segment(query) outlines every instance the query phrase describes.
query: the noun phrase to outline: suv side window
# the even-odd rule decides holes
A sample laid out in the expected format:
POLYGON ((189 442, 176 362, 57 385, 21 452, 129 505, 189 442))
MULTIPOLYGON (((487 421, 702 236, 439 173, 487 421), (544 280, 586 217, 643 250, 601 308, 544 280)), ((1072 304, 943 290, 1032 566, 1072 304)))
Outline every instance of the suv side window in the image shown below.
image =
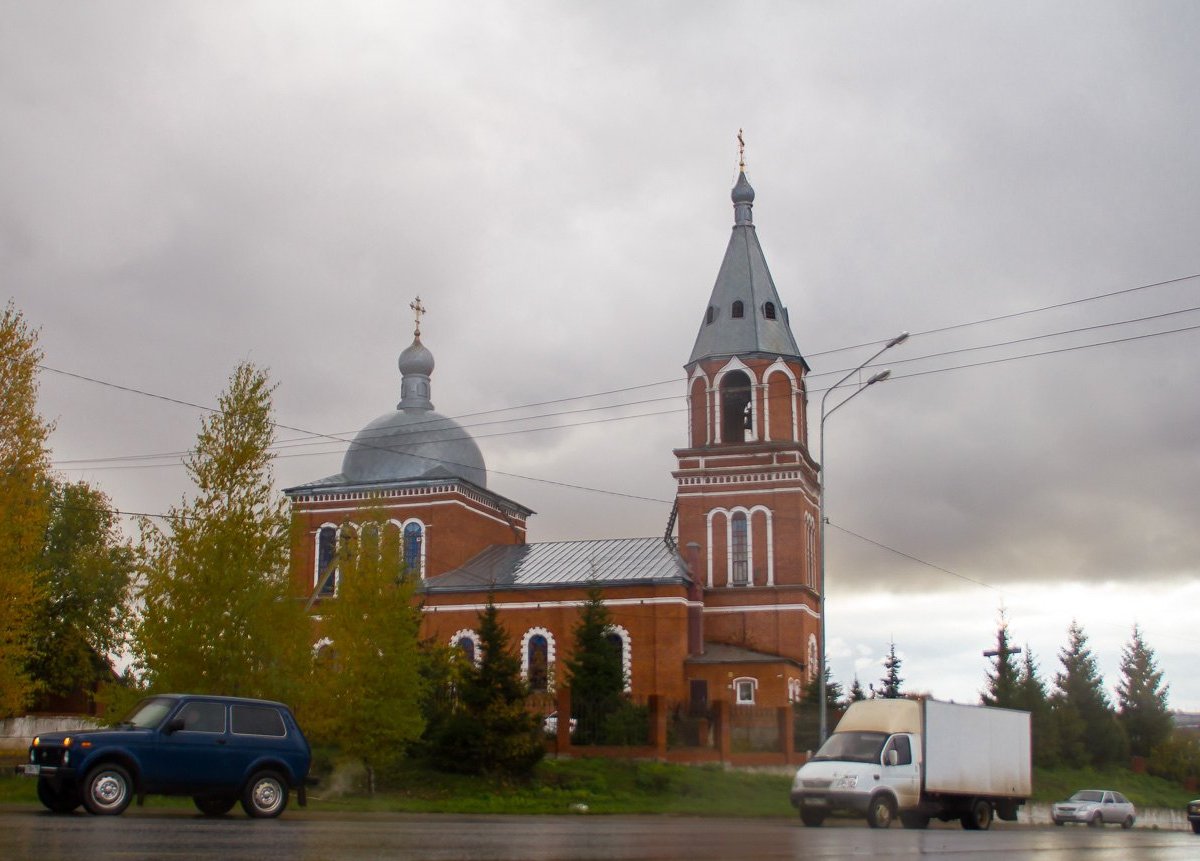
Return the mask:
POLYGON ((224 703, 204 702, 189 702, 183 706, 176 717, 184 722, 183 731, 214 733, 225 733, 225 707, 224 703))
POLYGON ((282 717, 276 709, 262 707, 239 705, 233 705, 231 709, 232 713, 232 730, 234 734, 282 737, 287 734, 282 717))

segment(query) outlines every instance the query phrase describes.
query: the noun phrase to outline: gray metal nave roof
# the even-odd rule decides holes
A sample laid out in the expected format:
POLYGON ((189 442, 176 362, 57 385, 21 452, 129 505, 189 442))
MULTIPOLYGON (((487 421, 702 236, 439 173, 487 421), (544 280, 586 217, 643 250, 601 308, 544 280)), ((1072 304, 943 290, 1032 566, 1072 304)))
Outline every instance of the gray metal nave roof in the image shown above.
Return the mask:
POLYGON ((678 554, 658 537, 551 542, 519 545, 495 545, 485 550, 459 568, 426 580, 421 588, 426 593, 546 588, 593 585, 686 584, 691 581, 678 554))

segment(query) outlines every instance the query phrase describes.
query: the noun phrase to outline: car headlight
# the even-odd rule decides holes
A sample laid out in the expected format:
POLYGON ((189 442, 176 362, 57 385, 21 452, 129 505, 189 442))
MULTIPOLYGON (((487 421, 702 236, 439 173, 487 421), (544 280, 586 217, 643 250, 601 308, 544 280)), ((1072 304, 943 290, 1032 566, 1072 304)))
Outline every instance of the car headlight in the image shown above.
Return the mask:
POLYGON ((858 781, 858 775, 846 775, 834 779, 832 782, 832 788, 837 789, 856 789, 858 781))

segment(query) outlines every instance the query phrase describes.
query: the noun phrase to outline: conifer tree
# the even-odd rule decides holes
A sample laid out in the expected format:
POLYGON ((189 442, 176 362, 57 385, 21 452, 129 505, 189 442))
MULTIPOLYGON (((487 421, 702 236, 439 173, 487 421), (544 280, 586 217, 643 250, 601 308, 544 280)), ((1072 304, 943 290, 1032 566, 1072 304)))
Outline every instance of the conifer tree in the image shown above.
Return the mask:
POLYGON ((1017 650, 1012 649, 1009 640, 1008 626, 1004 611, 1001 609, 1000 620, 997 630, 995 653, 992 666, 987 673, 987 688, 981 696, 982 705, 1006 708, 1014 708, 1016 703, 1019 671, 1017 667, 1016 656, 1017 650))
MULTIPOLYGON (((804 688, 802 699, 793 705, 793 712, 798 725, 796 736, 796 749, 801 750, 816 750, 819 745, 820 713, 820 676, 814 675, 804 688)), ((835 726, 838 714, 844 707, 842 703, 843 687, 832 679, 832 669, 827 665, 825 669, 826 682, 825 686, 827 718, 830 726, 835 726)))
POLYGON ((574 646, 572 656, 566 663, 571 694, 572 718, 576 719, 575 742, 582 745, 606 743, 604 728, 606 720, 618 711, 623 703, 624 673, 620 649, 609 639, 611 618, 603 599, 603 592, 596 586, 589 588, 587 600, 581 609, 579 619, 574 631, 574 646))
POLYGON ((314 666, 313 684, 305 696, 304 719, 317 739, 336 746, 344 753, 362 761, 366 768, 369 793, 374 792, 377 773, 392 768, 421 735, 425 725, 420 708, 423 687, 418 650, 420 611, 414 601, 416 578, 404 568, 398 530, 389 530, 381 536, 382 510, 366 507, 355 519, 363 525, 357 536, 350 524, 344 524, 336 561, 340 574, 337 596, 323 600, 321 607, 321 633, 331 641, 329 654, 314 666))
POLYGON ((1122 678, 1117 687, 1119 719, 1127 734, 1131 753, 1136 756, 1148 757, 1154 749, 1170 737, 1173 725, 1167 702, 1169 686, 1163 684, 1163 673, 1157 669, 1154 650, 1145 643, 1139 627, 1134 625, 1130 642, 1124 648, 1120 667, 1122 678))
POLYGON ((866 700, 867 696, 856 674, 848 693, 846 702, 847 708, 850 703, 866 700))
POLYGON ((4 547, 0 557, 0 717, 18 713, 26 707, 34 690, 34 681, 29 674, 28 661, 32 655, 34 614, 39 604, 40 592, 36 573, 49 517, 49 458, 47 441, 53 426, 42 419, 37 409, 37 373, 42 354, 37 344, 38 336, 10 301, 0 316, 0 546, 4 547))
POLYGON ((897 656, 893 640, 889 647, 889 652, 883 663, 885 670, 885 676, 880 680, 881 684, 878 694, 879 698, 893 699, 902 697, 901 686, 903 679, 898 673, 903 660, 897 656))
POLYGON ((284 504, 274 491, 272 471, 274 428, 271 418, 271 386, 265 372, 246 362, 236 368, 214 414, 203 419, 196 445, 185 464, 197 488, 194 498, 170 509, 165 528, 145 518, 141 523, 142 549, 140 563, 144 609, 133 647, 136 663, 150 689, 246 695, 289 700, 303 676, 309 655, 308 622, 301 602, 291 597, 288 578, 289 524, 284 504))
POLYGON ((479 616, 480 661, 477 667, 467 667, 460 692, 459 706, 434 740, 435 758, 440 767, 453 771, 500 776, 519 776, 528 774, 545 754, 540 716, 533 715, 526 708, 527 686, 521 677, 519 659, 510 648, 508 634, 500 623, 496 606, 490 595, 488 603, 479 616))
POLYGON ((53 481, 50 486, 51 514, 39 566, 41 596, 33 629, 33 651, 29 669, 43 694, 66 695, 76 689, 85 689, 111 675, 109 659, 125 646, 134 566, 133 550, 120 533, 110 501, 104 493, 84 482, 70 483, 53 481))
POLYGON ((1039 675, 1036 659, 1027 643, 1016 686, 1014 707, 1030 712, 1032 753, 1034 763, 1042 767, 1053 767, 1060 763, 1060 748, 1057 727, 1052 715, 1046 688, 1039 675))
POLYGON ((1104 689, 1095 658, 1087 644, 1087 636, 1075 620, 1068 629, 1068 646, 1058 653, 1063 670, 1054 677, 1056 690, 1051 700, 1058 726, 1063 757, 1067 764, 1079 767, 1089 764, 1101 766, 1124 760, 1127 753, 1127 744, 1104 689))

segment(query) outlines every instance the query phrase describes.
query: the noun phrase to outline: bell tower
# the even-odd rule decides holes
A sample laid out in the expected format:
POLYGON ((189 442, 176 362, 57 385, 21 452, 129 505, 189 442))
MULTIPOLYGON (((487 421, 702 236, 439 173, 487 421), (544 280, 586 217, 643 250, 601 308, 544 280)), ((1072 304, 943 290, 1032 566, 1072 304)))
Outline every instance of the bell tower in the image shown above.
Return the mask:
POLYGON ((817 673, 820 616, 818 607, 819 469, 808 449, 806 373, 810 370, 799 350, 758 240, 752 214, 755 195, 740 157, 738 177, 731 194, 734 212, 732 233, 687 364, 688 446, 675 450, 679 545, 702 589, 704 640, 788 658, 804 666, 808 679, 817 673))

